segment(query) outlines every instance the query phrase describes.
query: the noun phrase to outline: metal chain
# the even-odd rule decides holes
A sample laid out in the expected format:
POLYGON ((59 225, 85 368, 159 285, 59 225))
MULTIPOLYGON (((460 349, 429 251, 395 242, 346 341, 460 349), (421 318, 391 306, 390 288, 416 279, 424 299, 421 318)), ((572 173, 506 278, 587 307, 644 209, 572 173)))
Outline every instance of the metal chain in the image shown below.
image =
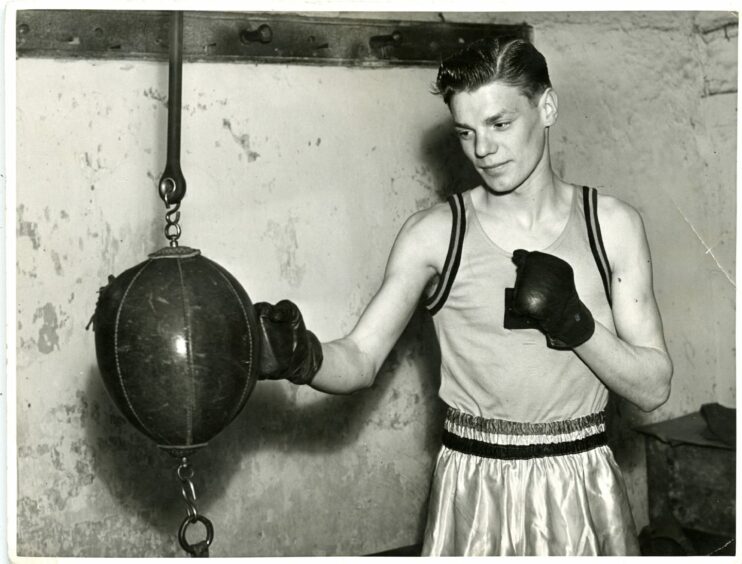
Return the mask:
POLYGON ((192 479, 194 473, 187 458, 183 457, 177 470, 177 474, 181 484, 181 493, 186 503, 188 515, 194 522, 199 517, 195 503, 197 499, 194 485, 191 479, 192 479))
POLYGON ((213 540, 213 526, 210 520, 198 513, 195 503, 197 498, 192 480, 194 472, 187 458, 183 457, 177 471, 177 476, 181 483, 181 493, 186 503, 187 509, 187 516, 182 522, 179 531, 178 536, 181 547, 193 557, 209 557, 208 549, 213 540), (189 544, 186 538, 186 532, 189 526, 197 522, 201 522, 206 527, 206 539, 194 544, 189 544))
POLYGON ((166 238, 170 241, 170 247, 178 247, 178 240, 181 234, 181 228, 179 224, 180 216, 179 207, 180 209, 180 201, 171 206, 169 202, 169 196, 172 191, 169 192, 165 191, 163 197, 163 199, 167 210, 165 216, 166 225, 164 230, 166 238))

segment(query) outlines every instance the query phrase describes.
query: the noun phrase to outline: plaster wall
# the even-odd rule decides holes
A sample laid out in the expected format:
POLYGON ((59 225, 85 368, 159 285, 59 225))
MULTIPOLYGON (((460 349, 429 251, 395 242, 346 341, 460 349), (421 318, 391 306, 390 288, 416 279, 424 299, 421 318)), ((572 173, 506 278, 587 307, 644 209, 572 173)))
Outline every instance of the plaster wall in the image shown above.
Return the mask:
MULTIPOLYGON (((74 61, 21 59, 17 61, 17 328, 18 554, 30 556, 181 556, 174 534, 185 513, 173 460, 130 427, 110 403, 97 372, 92 332, 84 330, 105 279, 143 260, 164 244, 164 208, 155 188, 165 162, 167 64, 136 61, 74 61)), ((294 299, 322 341, 348 332, 381 282, 387 253, 406 216, 475 181, 451 134, 445 105, 429 94, 434 69, 362 69, 268 65, 195 63, 184 66, 182 161, 189 188, 182 209, 183 244, 196 247, 236 275, 255 302, 294 299)), ((555 168, 570 182, 591 185, 629 201, 642 212, 653 256, 656 292, 675 369, 672 396, 665 406, 648 415, 621 403, 621 428, 614 448, 626 475, 637 526, 646 524, 646 480, 641 439, 630 427, 694 411, 708 401, 734 406, 736 75, 736 20, 722 13, 445 14, 450 21, 530 23, 535 29, 534 41, 549 61, 553 83, 560 96, 560 119, 551 136, 555 168)), ((200 509, 214 522, 216 536, 211 556, 267 556, 365 554, 419 542, 442 411, 436 397, 438 352, 429 320, 416 315, 370 390, 338 398, 279 382, 261 382, 238 419, 193 459, 200 509)), ((393 14, 393 19, 436 20, 437 14, 393 14)))

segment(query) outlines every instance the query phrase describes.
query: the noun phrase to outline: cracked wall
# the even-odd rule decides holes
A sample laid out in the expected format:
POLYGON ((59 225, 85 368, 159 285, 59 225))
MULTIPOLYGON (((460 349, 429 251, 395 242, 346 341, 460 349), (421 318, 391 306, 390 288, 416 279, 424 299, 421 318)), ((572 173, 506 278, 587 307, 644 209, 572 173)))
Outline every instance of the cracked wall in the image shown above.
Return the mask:
MULTIPOLYGON (((17 281, 18 553, 30 556, 179 556, 175 533, 185 513, 174 471, 176 464, 128 425, 108 400, 96 369, 92 332, 85 332, 100 285, 165 244, 163 207, 155 189, 165 161, 167 66, 153 62, 19 60, 18 65, 17 281)), ((364 69, 201 63, 184 66, 182 162, 189 189, 182 208, 183 244, 194 246, 233 272, 255 301, 291 298, 302 307, 309 326, 325 341, 348 332, 379 285, 390 244, 406 216, 473 180, 450 132, 446 108, 429 93, 432 69, 364 69), (272 104, 259 104, 270 91, 272 104)), ((555 167, 568 181, 591 185, 631 202, 644 216, 653 256, 656 292, 676 370, 670 402, 648 415, 623 404, 615 453, 626 473, 637 525, 646 523, 646 490, 641 440, 629 427, 687 413, 712 400, 734 405, 736 74, 736 20, 729 15, 676 13, 618 14, 446 14, 452 22, 527 22, 534 26, 536 44, 546 55, 560 100, 560 119, 551 136, 555 167)), ((419 541, 441 412, 435 397, 437 352, 428 320, 417 315, 382 369, 374 388, 349 397, 334 397, 280 383, 259 383, 243 414, 194 459, 200 509, 215 522, 214 556, 365 554, 419 541)), ((408 18, 437 20, 437 14, 416 14, 408 18)))

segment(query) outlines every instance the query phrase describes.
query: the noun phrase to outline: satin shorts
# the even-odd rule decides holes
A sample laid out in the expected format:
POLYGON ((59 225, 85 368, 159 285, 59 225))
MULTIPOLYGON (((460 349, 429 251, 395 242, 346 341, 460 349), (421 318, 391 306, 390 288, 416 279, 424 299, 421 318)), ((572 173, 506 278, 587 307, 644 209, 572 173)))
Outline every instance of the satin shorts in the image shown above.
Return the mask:
POLYGON ((639 555, 639 549, 635 527, 621 472, 605 439, 605 413, 596 413, 577 419, 542 423, 525 423, 478 417, 449 407, 444 425, 443 444, 438 455, 432 482, 422 554, 426 556, 452 556, 639 555))

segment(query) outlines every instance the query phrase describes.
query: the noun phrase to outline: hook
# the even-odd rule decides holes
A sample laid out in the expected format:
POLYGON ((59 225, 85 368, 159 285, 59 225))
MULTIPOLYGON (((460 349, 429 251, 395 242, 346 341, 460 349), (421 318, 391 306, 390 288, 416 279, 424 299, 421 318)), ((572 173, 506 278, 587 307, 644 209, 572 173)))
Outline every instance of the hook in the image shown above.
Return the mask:
POLYGON ((273 38, 273 32, 270 26, 266 24, 262 24, 255 30, 244 29, 239 33, 240 41, 244 44, 256 43, 266 44, 271 42, 273 38))
POLYGON ((383 58, 388 58, 395 47, 402 42, 402 34, 398 31, 395 30, 392 34, 373 36, 369 39, 369 44, 370 48, 374 53, 383 58))

